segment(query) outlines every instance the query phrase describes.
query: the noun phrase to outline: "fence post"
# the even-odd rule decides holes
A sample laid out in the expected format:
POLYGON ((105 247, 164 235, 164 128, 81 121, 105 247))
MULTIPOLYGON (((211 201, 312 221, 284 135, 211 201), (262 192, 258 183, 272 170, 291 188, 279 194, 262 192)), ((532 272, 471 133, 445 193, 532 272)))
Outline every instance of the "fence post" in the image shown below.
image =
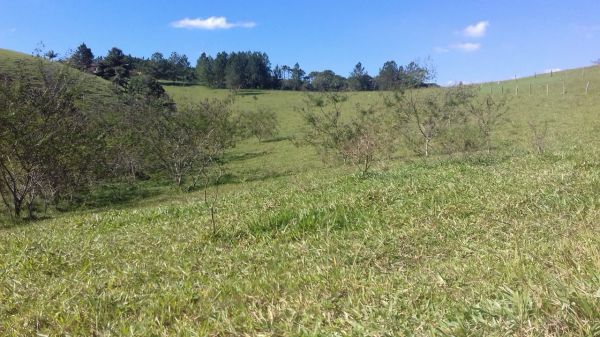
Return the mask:
POLYGON ((586 85, 585 92, 586 96, 588 93, 588 91, 590 83, 589 80, 586 85))
POLYGON ((563 84, 563 90, 562 94, 565 95, 566 91, 565 83, 563 79, 562 86, 563 84))
POLYGON ((518 95, 519 91, 519 87, 517 84, 515 90, 515 95, 518 95))
POLYGON ((532 93, 532 89, 531 91, 532 88, 532 86, 530 83, 529 86, 529 95, 530 97, 532 93))
POLYGON ((549 95, 549 85, 547 82, 546 87, 546 93, 548 97, 549 95))

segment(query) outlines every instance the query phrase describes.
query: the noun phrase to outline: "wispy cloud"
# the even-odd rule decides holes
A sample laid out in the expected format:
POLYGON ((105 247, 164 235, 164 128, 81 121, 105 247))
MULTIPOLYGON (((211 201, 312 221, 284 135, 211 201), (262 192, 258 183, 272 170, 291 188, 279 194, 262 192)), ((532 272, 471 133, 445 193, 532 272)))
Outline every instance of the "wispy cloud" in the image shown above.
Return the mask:
POLYGON ((256 22, 229 22, 226 17, 211 16, 207 18, 194 18, 196 19, 185 18, 171 23, 171 27, 178 28, 196 29, 207 30, 227 29, 236 28, 252 28, 256 26, 256 22))
POLYGON ((487 30, 490 25, 489 21, 481 21, 471 25, 467 26, 463 31, 463 35, 467 37, 478 38, 486 36, 487 30))
POLYGON ((17 30, 17 28, 12 28, 7 31, 10 33, 15 33, 17 30))
POLYGON ((473 52, 477 51, 481 49, 481 44, 479 43, 470 43, 466 42, 468 43, 461 43, 455 44, 451 46, 452 49, 464 52, 473 52))

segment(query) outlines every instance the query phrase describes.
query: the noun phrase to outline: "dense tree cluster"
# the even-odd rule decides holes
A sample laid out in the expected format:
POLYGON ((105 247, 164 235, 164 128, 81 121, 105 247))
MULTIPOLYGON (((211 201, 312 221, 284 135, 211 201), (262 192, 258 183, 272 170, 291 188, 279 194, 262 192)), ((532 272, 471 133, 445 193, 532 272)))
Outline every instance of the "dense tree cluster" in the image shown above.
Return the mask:
POLYGON ((247 89, 266 89, 275 87, 274 78, 271 71, 271 66, 267 54, 258 52, 235 52, 230 54, 223 52, 217 54, 215 58, 207 56, 204 52, 197 61, 196 70, 196 77, 200 83, 216 88, 247 89))
POLYGON ((405 66, 398 66, 395 61, 387 61, 380 70, 379 74, 375 80, 378 90, 397 90, 401 88, 413 88, 426 85, 433 77, 433 72, 429 69, 414 62, 412 62, 405 66))
POLYGON ((168 58, 165 58, 162 53, 155 52, 148 61, 142 62, 143 66, 141 67, 143 71, 153 76, 157 79, 184 82, 190 82, 194 80, 194 71, 186 55, 180 54, 176 52, 172 52, 168 58))
POLYGON ((68 64, 78 69, 98 75, 122 87, 126 87, 130 76, 148 75, 157 80, 163 80, 181 83, 197 83, 214 88, 243 89, 301 90, 326 92, 385 90, 397 90, 398 88, 426 86, 433 78, 433 73, 430 69, 415 62, 400 67, 395 61, 386 61, 375 78, 368 73, 359 61, 347 78, 330 70, 306 72, 297 62, 292 66, 276 65, 273 69, 267 53, 254 51, 242 52, 220 52, 213 57, 203 52, 193 68, 186 55, 173 52, 168 58, 158 51, 148 59, 126 55, 119 48, 113 48, 103 57, 94 58, 92 51, 82 43, 68 59, 68 64))

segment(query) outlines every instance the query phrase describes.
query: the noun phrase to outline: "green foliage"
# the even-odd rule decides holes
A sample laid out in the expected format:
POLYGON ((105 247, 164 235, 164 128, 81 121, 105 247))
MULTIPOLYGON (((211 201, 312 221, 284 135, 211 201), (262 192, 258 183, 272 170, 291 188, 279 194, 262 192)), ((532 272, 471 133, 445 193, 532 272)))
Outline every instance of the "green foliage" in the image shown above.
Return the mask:
POLYGON ((433 91, 427 93, 408 91, 393 94, 387 104, 392 108, 396 115, 397 121, 397 129, 404 138, 408 146, 412 148, 415 152, 421 154, 426 157, 430 155, 433 147, 437 145, 439 138, 450 130, 455 122, 461 118, 460 113, 451 101, 447 100, 443 92, 433 91))
POLYGON ((394 60, 385 62, 378 75, 375 80, 379 90, 404 90, 410 88, 417 88, 424 85, 429 81, 433 79, 435 74, 432 68, 427 66, 412 62, 405 66, 398 66, 394 60))
POLYGON ((158 99, 166 96, 166 92, 160 83, 156 79, 149 75, 141 75, 133 77, 130 81, 128 85, 127 90, 130 94, 143 97, 150 97, 158 99))
POLYGON ((222 157, 224 151, 235 144, 235 124, 232 118, 229 102, 216 100, 208 100, 192 105, 181 107, 175 110, 169 108, 152 105, 142 111, 138 110, 135 126, 141 143, 146 161, 154 164, 158 168, 169 175, 178 186, 182 185, 187 177, 191 179, 194 186, 199 176, 222 157))
MULTIPOLYGON (((505 97, 496 98, 492 95, 479 96, 472 92, 461 95, 465 96, 458 98, 464 101, 456 103, 466 105, 466 111, 475 122, 481 134, 482 141, 485 145, 486 150, 490 152, 492 148, 491 140, 492 138, 492 133, 501 122, 505 121, 505 117, 508 111, 507 101, 505 97)), ((460 96, 461 94, 459 93, 454 96, 460 96)), ((456 90, 460 90, 463 88, 458 88, 456 90)))
POLYGON ((396 129, 404 138, 407 146, 417 153, 426 157, 435 152, 449 154, 460 152, 470 152, 483 148, 490 152, 492 148, 492 133, 503 120, 508 110, 505 99, 487 95, 483 96, 477 95, 470 87, 458 86, 442 90, 436 89, 425 92, 411 91, 397 92, 385 98, 386 105, 391 108, 396 117, 396 129))
POLYGON ((363 109, 358 105, 354 108, 361 113, 347 113, 348 107, 343 105, 348 101, 348 96, 340 94, 331 93, 322 95, 309 95, 305 106, 301 110, 306 127, 301 143, 313 146, 324 159, 331 160, 339 159, 362 167, 362 172, 366 173, 376 157, 382 155, 386 150, 390 150, 389 133, 382 115, 373 108, 363 109))
POLYGON ((347 89, 347 83, 345 78, 336 74, 330 70, 326 70, 321 72, 311 72, 308 76, 310 83, 309 89, 324 92, 329 92, 342 91, 347 89))
POLYGON ((79 70, 84 71, 90 71, 94 60, 94 56, 91 49, 84 43, 80 44, 75 52, 68 58, 67 63, 71 66, 79 70))
POLYGON ((362 64, 359 61, 348 78, 348 85, 349 89, 356 91, 368 91, 374 89, 374 82, 372 77, 368 75, 362 64))
POLYGON ((271 74, 270 62, 267 54, 258 52, 235 52, 228 54, 224 52, 217 54, 216 60, 203 53, 197 61, 196 72, 199 82, 215 88, 226 88, 238 90, 241 89, 256 88, 266 89, 272 87, 273 81, 271 74))
POLYGON ((170 69, 171 67, 168 60, 164 58, 163 54, 159 52, 154 52, 149 60, 150 68, 150 73, 154 78, 159 79, 169 79, 170 73, 172 73, 170 69))
POLYGON ((166 76, 157 78, 168 79, 173 81, 190 82, 194 79, 194 74, 190 64, 186 55, 181 55, 175 52, 172 52, 168 60, 168 71, 166 76))
POLYGON ((20 218, 22 209, 27 206, 30 219, 34 216, 35 202, 41 198, 46 205, 78 189, 83 188, 88 180, 93 178, 98 168, 93 162, 98 159, 102 147, 101 130, 97 129, 98 123, 93 114, 87 114, 76 104, 81 94, 81 83, 67 71, 66 66, 56 67, 40 62, 36 69, 36 76, 30 76, 30 69, 26 70, 23 65, 18 66, 19 70, 11 76, 4 76, 0 81, 0 193, 5 206, 11 210, 16 218, 20 218))
POLYGON ((198 81, 201 84, 209 86, 210 85, 214 85, 215 82, 213 70, 213 66, 214 60, 210 57, 205 54, 207 53, 202 53, 197 62, 195 70, 198 81))
POLYGON ((274 111, 264 108, 258 108, 257 110, 243 111, 240 116, 240 129, 245 138, 256 137, 260 142, 266 139, 275 137, 278 132, 278 124, 277 115, 274 111))
POLYGON ((126 62, 126 56, 120 48, 113 47, 103 59, 101 59, 98 66, 97 75, 107 80, 111 81, 115 85, 123 87, 127 85, 130 75, 131 65, 126 62))

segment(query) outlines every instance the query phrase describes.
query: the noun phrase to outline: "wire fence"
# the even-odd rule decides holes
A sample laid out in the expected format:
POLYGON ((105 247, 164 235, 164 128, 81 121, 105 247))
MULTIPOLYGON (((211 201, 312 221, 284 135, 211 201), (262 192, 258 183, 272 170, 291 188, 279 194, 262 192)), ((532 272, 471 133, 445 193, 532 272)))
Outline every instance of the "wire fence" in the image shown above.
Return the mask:
POLYGON ((511 94, 517 96, 537 96, 541 95, 550 96, 574 94, 581 95, 587 95, 600 93, 600 67, 594 67, 592 68, 586 68, 579 71, 566 71, 556 72, 552 71, 542 74, 534 74, 534 76, 520 79, 515 76, 515 80, 499 81, 492 83, 478 84, 480 93, 497 94, 511 94))

